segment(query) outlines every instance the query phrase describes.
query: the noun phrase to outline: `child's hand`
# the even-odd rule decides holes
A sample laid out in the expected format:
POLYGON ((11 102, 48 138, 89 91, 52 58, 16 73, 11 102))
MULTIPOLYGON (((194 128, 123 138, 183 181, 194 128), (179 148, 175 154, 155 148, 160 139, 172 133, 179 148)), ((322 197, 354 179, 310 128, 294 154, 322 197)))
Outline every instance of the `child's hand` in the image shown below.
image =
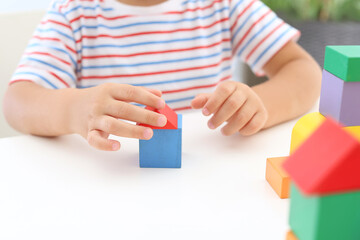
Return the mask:
POLYGON ((119 142, 107 138, 111 134, 123 137, 142 139, 150 139, 154 133, 151 128, 140 126, 123 121, 124 120, 156 126, 164 126, 167 121, 165 116, 145 109, 141 107, 130 104, 130 102, 138 103, 160 109, 165 108, 165 102, 161 98, 161 92, 156 90, 152 90, 141 87, 135 87, 130 85, 105 83, 96 87, 83 90, 79 97, 79 103, 75 109, 79 112, 75 113, 77 120, 73 120, 75 127, 74 132, 78 133, 86 139, 90 145, 101 150, 117 150, 121 147, 119 142))
POLYGON ((198 94, 191 104, 194 109, 198 109, 202 108, 202 113, 206 116, 213 115, 208 122, 209 129, 215 129, 226 121, 228 123, 220 130, 224 135, 228 136, 238 132, 243 135, 251 135, 257 132, 263 128, 268 118, 268 114, 262 101, 254 91, 248 86, 239 82, 229 81, 220 84, 213 94, 198 94))

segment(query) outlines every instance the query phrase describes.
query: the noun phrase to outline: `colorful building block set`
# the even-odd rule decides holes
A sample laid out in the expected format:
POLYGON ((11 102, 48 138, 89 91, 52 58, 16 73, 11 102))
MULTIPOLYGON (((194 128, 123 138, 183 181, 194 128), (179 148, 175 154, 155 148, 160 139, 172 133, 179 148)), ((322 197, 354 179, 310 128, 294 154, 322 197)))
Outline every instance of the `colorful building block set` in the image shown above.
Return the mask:
POLYGON ((285 238, 295 240, 355 240, 360 239, 360 176, 359 172, 360 166, 360 46, 328 46, 326 50, 321 92, 319 112, 311 113, 300 119, 293 128, 291 140, 290 156, 281 158, 281 160, 267 159, 266 178, 277 194, 282 198, 288 198, 290 193, 290 218, 289 222, 291 229, 285 238))

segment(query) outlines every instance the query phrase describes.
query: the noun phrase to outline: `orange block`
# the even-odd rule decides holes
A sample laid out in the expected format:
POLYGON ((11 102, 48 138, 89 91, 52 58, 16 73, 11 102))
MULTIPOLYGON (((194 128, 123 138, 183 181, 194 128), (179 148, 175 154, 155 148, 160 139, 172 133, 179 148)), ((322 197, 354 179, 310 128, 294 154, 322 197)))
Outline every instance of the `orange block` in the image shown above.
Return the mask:
POLYGON ((291 231, 289 231, 286 236, 286 240, 298 240, 298 239, 295 234, 291 231))
POLYGON ((290 178, 287 173, 283 170, 282 166, 283 162, 288 158, 286 157, 278 157, 276 158, 268 158, 266 162, 266 179, 271 186, 277 194, 281 199, 288 198, 289 198, 290 186, 290 178))

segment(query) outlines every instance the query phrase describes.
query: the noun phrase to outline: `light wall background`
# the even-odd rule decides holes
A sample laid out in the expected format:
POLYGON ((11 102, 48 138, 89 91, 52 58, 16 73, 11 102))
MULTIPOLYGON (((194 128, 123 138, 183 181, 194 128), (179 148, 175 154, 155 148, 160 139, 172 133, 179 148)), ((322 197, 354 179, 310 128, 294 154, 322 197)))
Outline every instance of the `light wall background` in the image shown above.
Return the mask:
POLYGON ((51 2, 51 0, 0 0, 0 13, 10 13, 20 11, 42 10, 46 10, 51 2))

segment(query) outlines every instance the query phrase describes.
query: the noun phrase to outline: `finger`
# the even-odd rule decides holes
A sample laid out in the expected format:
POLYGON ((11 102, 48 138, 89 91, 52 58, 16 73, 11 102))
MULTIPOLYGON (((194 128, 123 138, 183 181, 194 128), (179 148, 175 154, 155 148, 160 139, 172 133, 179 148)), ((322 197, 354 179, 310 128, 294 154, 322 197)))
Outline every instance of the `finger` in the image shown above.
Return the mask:
POLYGON ((162 96, 162 92, 160 90, 154 89, 144 87, 140 87, 143 88, 148 91, 157 96, 160 97, 162 96))
POLYGON ((241 135, 245 136, 249 136, 254 134, 261 130, 265 123, 266 119, 263 113, 259 112, 257 113, 256 113, 248 123, 239 131, 241 135))
POLYGON ((118 141, 110 139, 108 139, 107 140, 108 134, 98 130, 93 130, 88 133, 87 140, 89 144, 90 145, 100 150, 109 151, 115 151, 119 150, 121 145, 120 144, 118 141))
POLYGON ((142 87, 131 86, 131 85, 122 84, 116 86, 120 86, 112 89, 111 94, 115 99, 123 101, 139 103, 140 104, 152 107, 158 109, 163 109, 165 106, 165 101, 158 96, 154 94, 142 87))
POLYGON ((120 101, 111 101, 111 103, 106 106, 104 106, 105 110, 104 114, 109 115, 115 118, 127 120, 132 121, 138 123, 148 124, 149 125, 161 127, 165 126, 167 122, 167 118, 163 115, 146 109, 138 106, 132 105, 132 104, 120 101))
POLYGON ((220 108, 213 116, 210 120, 209 119, 208 125, 210 129, 214 129, 218 127, 223 123, 232 117, 241 106, 245 103, 246 99, 246 97, 239 91, 235 91, 225 102, 220 108))
POLYGON ((222 134, 226 136, 229 136, 237 132, 245 126, 255 114, 256 112, 256 108, 254 108, 252 104, 248 101, 244 103, 244 104, 229 120, 227 124, 221 129, 222 134))
POLYGON ((198 94, 191 102, 191 104, 192 108, 197 109, 203 108, 204 104, 205 105, 209 98, 211 94, 207 93, 202 93, 204 94, 198 94))
POLYGON ((216 112, 225 101, 228 97, 232 95, 236 88, 236 85, 231 83, 232 82, 227 82, 220 84, 215 91, 210 97, 206 104, 205 105, 202 112, 206 116, 216 112))
POLYGON ((115 135, 117 136, 130 138, 143 139, 147 140, 152 138, 151 137, 153 136, 153 132, 151 128, 145 127, 140 126, 128 123, 125 122, 114 118, 110 116, 101 116, 93 121, 90 125, 91 129, 95 129, 100 130, 109 134, 115 135))

